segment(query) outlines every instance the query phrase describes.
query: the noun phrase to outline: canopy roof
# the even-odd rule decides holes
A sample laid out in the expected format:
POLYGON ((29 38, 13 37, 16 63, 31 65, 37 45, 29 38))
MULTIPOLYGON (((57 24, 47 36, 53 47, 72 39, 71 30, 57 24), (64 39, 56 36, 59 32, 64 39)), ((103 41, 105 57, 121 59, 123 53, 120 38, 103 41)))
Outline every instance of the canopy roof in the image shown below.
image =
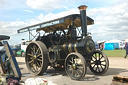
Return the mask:
POLYGON ((111 40, 104 42, 107 43, 119 43, 124 41, 113 39, 115 40, 111 40))
MULTIPOLYGON (((81 27, 81 23, 80 14, 71 14, 73 15, 69 15, 64 17, 49 21, 41 23, 34 25, 19 29, 19 30, 16 32, 21 33, 34 30, 40 31, 41 30, 45 31, 46 33, 50 32, 54 32, 52 31, 56 30, 56 28, 67 29, 68 29, 68 26, 71 25, 71 24, 73 20, 76 27, 81 27)), ((90 25, 94 24, 94 20, 87 16, 87 25, 90 25)))

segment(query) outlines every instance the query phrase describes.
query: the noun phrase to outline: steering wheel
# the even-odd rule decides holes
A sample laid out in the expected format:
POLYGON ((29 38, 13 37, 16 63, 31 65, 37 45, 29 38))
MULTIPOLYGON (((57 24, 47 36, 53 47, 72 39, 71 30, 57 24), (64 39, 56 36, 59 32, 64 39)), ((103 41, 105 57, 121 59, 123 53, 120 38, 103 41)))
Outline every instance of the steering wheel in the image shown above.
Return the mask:
POLYGON ((62 28, 58 28, 53 32, 54 40, 55 44, 60 44, 61 40, 63 39, 63 35, 65 35, 66 34, 64 30, 62 28))

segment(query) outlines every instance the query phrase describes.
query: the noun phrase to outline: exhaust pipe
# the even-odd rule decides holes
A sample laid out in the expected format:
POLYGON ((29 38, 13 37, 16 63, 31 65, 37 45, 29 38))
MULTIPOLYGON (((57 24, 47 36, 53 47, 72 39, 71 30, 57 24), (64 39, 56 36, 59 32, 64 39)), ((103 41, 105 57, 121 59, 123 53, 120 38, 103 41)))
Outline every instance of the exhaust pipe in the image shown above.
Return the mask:
POLYGON ((86 12, 87 6, 83 5, 81 6, 79 6, 78 9, 80 10, 81 22, 82 33, 82 37, 85 38, 87 35, 87 21, 86 12))

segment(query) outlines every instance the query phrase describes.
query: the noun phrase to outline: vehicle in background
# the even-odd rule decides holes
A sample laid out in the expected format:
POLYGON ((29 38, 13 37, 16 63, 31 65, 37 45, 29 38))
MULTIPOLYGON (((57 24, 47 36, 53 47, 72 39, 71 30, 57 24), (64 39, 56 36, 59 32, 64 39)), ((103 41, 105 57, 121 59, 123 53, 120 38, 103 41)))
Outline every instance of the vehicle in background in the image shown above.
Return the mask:
POLYGON ((21 44, 16 44, 18 45, 10 46, 15 56, 17 56, 17 50, 18 52, 21 48, 21 44))
POLYGON ((99 49, 99 45, 96 41, 95 44, 95 49, 99 49))
POLYGON ((95 42, 95 49, 101 51, 104 49, 104 42, 95 42))
POLYGON ((21 56, 24 57, 25 55, 25 51, 23 50, 18 50, 16 53, 17 56, 21 56))
POLYGON ((125 46, 125 42, 119 42, 119 49, 124 49, 125 46))
POLYGON ((21 56, 24 57, 25 55, 26 48, 29 43, 30 42, 24 39, 22 39, 21 42, 21 49, 17 51, 16 55, 17 53, 17 56, 21 56))

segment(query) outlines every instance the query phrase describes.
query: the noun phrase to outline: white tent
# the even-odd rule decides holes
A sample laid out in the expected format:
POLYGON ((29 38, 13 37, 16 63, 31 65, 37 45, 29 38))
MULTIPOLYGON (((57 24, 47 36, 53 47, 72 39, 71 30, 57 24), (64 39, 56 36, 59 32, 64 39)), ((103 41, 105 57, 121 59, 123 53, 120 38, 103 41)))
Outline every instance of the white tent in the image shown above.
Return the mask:
POLYGON ((107 41, 104 43, 118 43, 123 42, 123 41, 115 39, 107 41))
POLYGON ((128 39, 125 39, 125 42, 128 42, 128 39))

